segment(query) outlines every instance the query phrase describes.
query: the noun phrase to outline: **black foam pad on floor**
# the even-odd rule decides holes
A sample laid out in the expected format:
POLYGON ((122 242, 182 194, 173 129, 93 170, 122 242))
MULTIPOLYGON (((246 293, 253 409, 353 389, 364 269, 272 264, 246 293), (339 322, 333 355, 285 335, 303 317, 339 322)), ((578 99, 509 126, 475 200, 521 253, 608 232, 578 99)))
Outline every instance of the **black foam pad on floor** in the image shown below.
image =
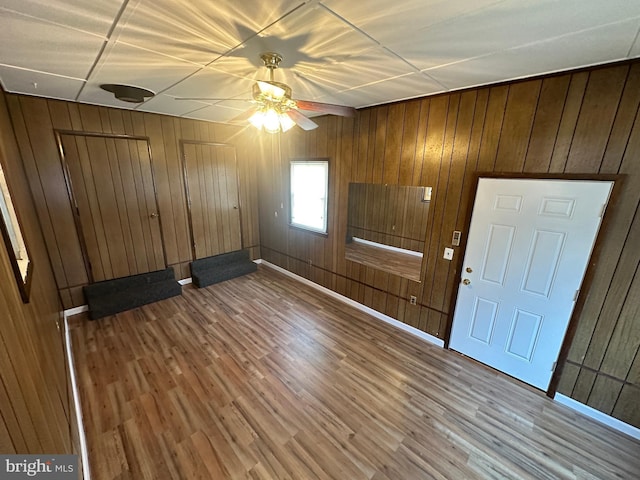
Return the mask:
POLYGON ((88 306, 90 319, 94 320, 181 294, 182 290, 181 285, 177 282, 172 267, 163 270, 99 282, 83 287, 88 306))
POLYGON ((191 268, 192 280, 195 285, 200 288, 253 272, 257 271, 257 266, 249 257, 249 252, 245 250, 240 250, 223 254, 196 260, 191 263, 191 268))

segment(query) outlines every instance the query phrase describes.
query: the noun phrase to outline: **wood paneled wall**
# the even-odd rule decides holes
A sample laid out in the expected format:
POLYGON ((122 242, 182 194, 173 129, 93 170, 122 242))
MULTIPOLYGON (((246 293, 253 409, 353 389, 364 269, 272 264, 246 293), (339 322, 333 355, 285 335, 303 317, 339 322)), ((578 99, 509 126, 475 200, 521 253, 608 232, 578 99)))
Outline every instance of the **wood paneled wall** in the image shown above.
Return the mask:
POLYGON ((640 275, 638 270, 640 263, 640 63, 628 63, 396 103, 360 110, 355 119, 332 117, 317 118, 320 127, 312 132, 291 131, 274 139, 262 153, 260 220, 262 258, 442 339, 451 320, 450 303, 459 280, 456 263, 442 259, 443 247, 450 247, 453 230, 465 230, 474 172, 498 172, 574 174, 626 174, 617 204, 612 211, 603 238, 600 261, 595 266, 593 284, 578 320, 578 328, 559 383, 559 392, 640 428, 640 275), (417 283, 344 260, 349 182, 433 186, 421 283, 417 283), (289 228, 286 219, 288 162, 290 158, 327 157, 331 159, 329 235, 324 237, 289 228), (418 306, 409 305, 409 295, 418 296, 418 306))
POLYGON ((54 453, 78 453, 78 446, 72 439, 71 429, 77 430, 69 389, 69 382, 64 350, 61 311, 57 290, 47 252, 11 125, 4 94, 0 91, 0 159, 33 264, 33 277, 29 303, 23 304, 4 243, 0 240, 0 452, 25 454, 54 453))
POLYGON ((257 175, 252 155, 251 141, 246 140, 240 128, 207 122, 183 119, 154 114, 17 95, 8 95, 8 104, 20 150, 53 267, 64 309, 85 304, 81 287, 89 282, 83 258, 55 135, 55 129, 108 134, 144 136, 149 139, 163 238, 168 265, 174 267, 178 278, 190 277, 189 263, 192 259, 183 173, 179 144, 180 140, 228 143, 236 146, 238 162, 244 248, 250 248, 253 258, 259 257, 259 234, 257 210, 257 175))

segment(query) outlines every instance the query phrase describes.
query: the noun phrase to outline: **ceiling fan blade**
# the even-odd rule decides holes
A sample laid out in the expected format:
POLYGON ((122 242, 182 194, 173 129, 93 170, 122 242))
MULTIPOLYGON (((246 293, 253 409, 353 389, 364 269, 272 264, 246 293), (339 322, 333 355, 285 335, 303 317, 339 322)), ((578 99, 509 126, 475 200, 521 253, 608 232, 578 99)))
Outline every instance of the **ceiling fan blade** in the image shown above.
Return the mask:
POLYGON ((354 117, 357 111, 352 107, 337 105, 316 102, 301 100, 296 100, 297 108, 302 110, 318 112, 341 116, 348 117, 354 117))
POLYGON ((285 96, 286 92, 284 89, 272 83, 263 81, 256 81, 257 84, 262 94, 271 98, 279 99, 285 96))
POLYGON ((306 131, 314 129, 318 127, 316 123, 301 113, 294 109, 286 111, 287 116, 292 120, 301 128, 306 131))

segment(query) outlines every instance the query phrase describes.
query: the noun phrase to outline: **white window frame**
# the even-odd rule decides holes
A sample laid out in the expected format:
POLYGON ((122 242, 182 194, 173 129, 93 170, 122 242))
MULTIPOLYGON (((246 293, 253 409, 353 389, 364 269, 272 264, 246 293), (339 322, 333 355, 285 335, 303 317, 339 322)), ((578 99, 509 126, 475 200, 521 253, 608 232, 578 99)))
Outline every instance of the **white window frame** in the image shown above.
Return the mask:
MULTIPOLYGON (((329 192, 329 159, 325 158, 320 158, 316 159, 296 159, 290 161, 289 182, 289 198, 290 202, 289 221, 290 226, 326 235, 328 232, 328 214, 329 192), (323 197, 324 202, 322 215, 323 225, 315 225, 310 222, 303 222, 299 220, 300 215, 296 215, 296 210, 302 202, 304 204, 304 199, 294 198, 295 184, 296 179, 294 173, 295 168, 305 165, 324 166, 324 178, 320 177, 319 181, 323 182, 325 196, 323 197)), ((312 201, 316 198, 307 199, 312 201)), ((314 193, 310 190, 309 193, 314 193)))

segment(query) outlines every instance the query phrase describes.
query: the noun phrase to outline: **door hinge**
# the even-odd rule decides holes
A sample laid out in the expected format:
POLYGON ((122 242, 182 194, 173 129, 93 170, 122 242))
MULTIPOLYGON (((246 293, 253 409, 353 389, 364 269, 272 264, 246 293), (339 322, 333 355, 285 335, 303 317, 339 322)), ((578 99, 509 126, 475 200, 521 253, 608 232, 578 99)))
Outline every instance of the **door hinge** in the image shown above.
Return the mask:
POLYGON ((602 204, 599 216, 601 219, 604 215, 604 213, 606 209, 607 204, 605 203, 606 204, 602 204))
POLYGON ((577 301, 578 297, 579 297, 580 289, 578 289, 577 291, 576 289, 573 300, 574 302, 577 301))
POLYGON ((551 370, 552 372, 555 371, 555 370, 557 366, 557 361, 553 363, 551 370))

